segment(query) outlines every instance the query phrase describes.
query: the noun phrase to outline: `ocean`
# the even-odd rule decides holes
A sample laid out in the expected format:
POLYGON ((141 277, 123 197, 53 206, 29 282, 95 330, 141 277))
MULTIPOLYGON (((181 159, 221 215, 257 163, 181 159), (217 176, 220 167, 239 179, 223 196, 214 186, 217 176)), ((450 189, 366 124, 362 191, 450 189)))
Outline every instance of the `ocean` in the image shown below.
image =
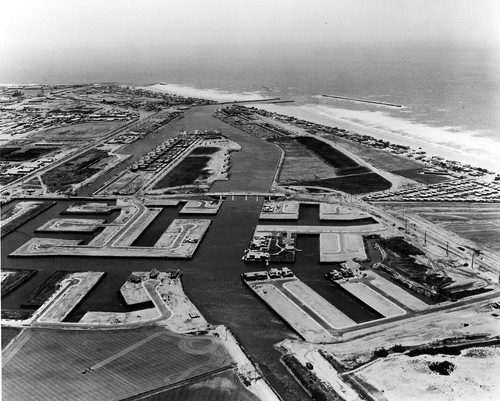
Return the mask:
POLYGON ((113 82, 140 84, 167 83, 163 90, 220 100, 241 100, 270 97, 294 100, 294 104, 262 106, 273 111, 300 116, 317 122, 346 127, 364 133, 421 148, 428 152, 500 172, 500 78, 500 54, 495 47, 481 46, 393 44, 281 45, 259 44, 261 45, 195 47, 71 50, 11 56, 0 61, 0 83, 68 83, 113 82), (403 107, 394 107, 322 97, 323 94, 397 104, 403 107))

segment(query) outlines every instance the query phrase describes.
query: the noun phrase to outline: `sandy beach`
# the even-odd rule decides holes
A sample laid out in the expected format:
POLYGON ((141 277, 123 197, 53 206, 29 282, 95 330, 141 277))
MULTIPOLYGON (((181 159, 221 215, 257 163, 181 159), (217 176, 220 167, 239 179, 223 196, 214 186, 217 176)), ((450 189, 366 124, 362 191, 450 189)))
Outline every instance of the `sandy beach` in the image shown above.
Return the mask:
MULTIPOLYGON (((430 156, 439 156, 449 160, 454 160, 477 167, 482 167, 500 173, 500 161, 497 156, 500 150, 500 143, 478 132, 468 131, 461 131, 456 127, 433 127, 401 118, 394 117, 383 111, 354 110, 326 105, 318 96, 318 104, 286 104, 256 103, 251 106, 329 126, 334 126, 363 135, 367 135, 396 144, 409 146, 413 149, 425 151, 430 156)), ((173 84, 156 84, 143 88, 155 91, 174 94, 182 96, 208 99, 223 102, 256 100, 265 98, 257 92, 233 93, 216 89, 200 89, 192 87, 173 84)), ((407 109, 402 110, 406 113, 412 113, 407 109)))
POLYGON ((415 150, 423 150, 430 156, 440 156, 446 159, 459 161, 463 163, 492 170, 500 173, 500 161, 497 157, 500 147, 499 143, 489 138, 480 136, 472 132, 453 132, 447 131, 447 127, 432 127, 388 116, 382 112, 359 111, 329 107, 322 105, 281 105, 257 103, 251 106, 329 126, 334 126, 363 135, 368 135, 378 139, 386 140, 396 144, 409 146, 415 150))

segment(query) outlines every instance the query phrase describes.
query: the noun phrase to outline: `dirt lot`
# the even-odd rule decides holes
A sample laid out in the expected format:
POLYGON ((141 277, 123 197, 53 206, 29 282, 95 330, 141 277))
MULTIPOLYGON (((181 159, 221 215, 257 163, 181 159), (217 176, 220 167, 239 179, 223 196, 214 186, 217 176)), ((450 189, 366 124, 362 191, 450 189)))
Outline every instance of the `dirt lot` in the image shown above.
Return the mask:
POLYGON ((242 401, 259 401, 259 399, 245 388, 234 372, 230 371, 226 371, 179 387, 152 394, 134 398, 134 401, 177 401, 181 400, 200 401, 231 401, 235 400, 242 401))
POLYGON ((66 401, 71 393, 71 400, 100 400, 121 399, 127 397, 213 371, 231 364, 232 360, 216 338, 204 336, 191 337, 173 334, 161 328, 145 328, 134 330, 112 330, 103 332, 89 331, 71 331, 39 330, 28 332, 26 341, 22 347, 3 361, 3 398, 14 400, 37 400, 66 401))
POLYGON ((60 166, 49 171, 42 176, 43 181, 51 192, 71 192, 71 188, 72 184, 77 184, 87 179, 101 170, 96 166, 99 162, 103 161, 109 156, 108 152, 97 149, 93 149, 83 154, 70 160, 60 166))
POLYGON ((1 295, 2 297, 6 295, 38 272, 37 271, 28 269, 2 269, 2 274, 8 273, 7 275, 1 282, 1 295))
POLYGON ((23 302, 23 307, 38 307, 42 305, 55 291, 59 282, 65 278, 71 271, 56 271, 30 295, 28 299, 23 302))
POLYGON ((462 355, 425 355, 417 357, 399 356, 380 360, 355 374, 354 375, 383 393, 384 399, 391 400, 417 400, 430 399, 438 401, 452 400, 492 400, 499 395, 500 387, 497 375, 500 364, 499 360, 500 350, 497 346, 490 348, 479 348, 462 351, 462 355), (437 366, 445 366, 449 368, 439 373, 432 370, 437 366), (384 372, 383 376, 379 372, 384 372))
MULTIPOLYGON (((405 207, 406 213, 415 214, 434 223, 443 228, 475 242, 500 254, 500 241, 497 240, 500 236, 500 205, 496 204, 462 203, 410 203, 406 202, 405 207)), ((402 204, 388 204, 387 207, 391 209, 400 209, 402 204)))
POLYGON ((37 136, 42 136, 46 140, 63 140, 67 139, 72 140, 78 139, 79 140, 92 140, 99 139, 110 133, 110 132, 128 122, 121 121, 112 121, 108 122, 91 122, 78 124, 50 129, 41 133, 34 134, 37 136))

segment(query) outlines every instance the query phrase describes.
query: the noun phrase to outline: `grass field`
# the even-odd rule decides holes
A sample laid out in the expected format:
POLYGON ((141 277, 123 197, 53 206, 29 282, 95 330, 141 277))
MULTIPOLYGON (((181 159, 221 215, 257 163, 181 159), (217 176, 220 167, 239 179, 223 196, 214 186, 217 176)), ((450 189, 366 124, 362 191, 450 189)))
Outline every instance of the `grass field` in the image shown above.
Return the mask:
POLYGON ((340 151, 322 141, 312 137, 297 137, 296 141, 303 145, 314 153, 328 164, 336 169, 338 175, 358 174, 365 173, 370 171, 367 167, 361 166, 355 161, 340 151))
POLYGON ((328 178, 335 175, 335 170, 318 157, 313 153, 297 142, 291 139, 275 139, 273 142, 285 151, 285 159, 280 170, 278 182, 286 184, 306 180, 312 180, 328 178))
POLYGON ((450 179, 450 177, 446 176, 431 174, 419 174, 424 169, 420 168, 418 169, 412 169, 398 170, 392 171, 392 173, 408 178, 412 179, 418 182, 425 184, 434 184, 442 182, 450 179))
POLYGON ((174 383, 230 365, 233 362, 217 339, 210 337, 193 337, 177 335, 157 327, 139 329, 98 332, 92 331, 34 330, 29 332, 29 337, 24 345, 3 366, 3 398, 11 400, 40 400, 60 401, 73 400, 105 400, 125 398, 174 383), (93 366, 93 371, 83 372, 93 366))
POLYGON ((58 283, 64 279, 70 271, 56 271, 43 283, 23 302, 22 307, 39 307, 56 291, 58 283))
POLYGON ((413 159, 395 154, 383 149, 381 149, 355 142, 329 134, 323 134, 322 136, 360 157, 371 165, 382 170, 391 172, 398 170, 419 169, 424 167, 424 164, 413 159))
POLYGON ((37 273, 37 270, 25 269, 2 269, 2 273, 5 272, 10 272, 1 283, 1 296, 3 297, 12 291, 20 285, 26 281, 35 274, 37 273))
POLYGON ((25 162, 37 160, 37 159, 58 149, 54 147, 27 147, 23 148, 19 147, 5 147, 0 149, 0 161, 21 162, 25 162))
POLYGON ((178 401, 182 400, 197 401, 231 401, 235 400, 242 401, 259 401, 259 398, 247 390, 233 371, 226 371, 200 380, 196 382, 187 384, 174 389, 170 389, 154 394, 137 397, 130 399, 136 401, 178 401))
POLYGON ((386 179, 375 173, 368 173, 356 175, 317 180, 300 182, 300 185, 324 187, 337 190, 351 194, 361 194, 386 190, 391 187, 391 183, 386 179))
POLYGON ((191 155, 210 155, 220 150, 220 148, 218 147, 211 147, 206 146, 202 147, 198 147, 192 150, 190 154, 191 155))
POLYGON ((62 191, 67 191, 71 189, 71 185, 79 183, 83 181, 97 173, 99 169, 93 166, 108 156, 108 153, 104 151, 96 149, 92 149, 82 155, 78 156, 55 168, 42 175, 43 181, 51 192, 62 191))
POLYGON ((21 332, 21 329, 15 328, 6 327, 2 327, 1 330, 1 346, 3 351, 9 343, 21 332))
POLYGON ((183 160, 155 185, 154 189, 159 189, 180 186, 193 184, 194 182, 200 175, 210 159, 211 158, 202 156, 198 157, 188 157, 183 160))

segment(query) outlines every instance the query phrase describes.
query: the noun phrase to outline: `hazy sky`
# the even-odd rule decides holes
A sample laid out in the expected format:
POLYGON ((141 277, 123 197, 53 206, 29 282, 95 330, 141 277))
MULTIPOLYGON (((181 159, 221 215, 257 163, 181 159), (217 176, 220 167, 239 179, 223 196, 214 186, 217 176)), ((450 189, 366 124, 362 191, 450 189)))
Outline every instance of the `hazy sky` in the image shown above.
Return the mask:
POLYGON ((467 42, 500 42, 500 0, 494 0, 176 0, 2 0, 0 4, 0 51, 21 52, 50 48, 85 48, 127 46, 155 46, 188 44, 251 43, 337 42, 396 41, 452 41, 459 44, 467 42))

